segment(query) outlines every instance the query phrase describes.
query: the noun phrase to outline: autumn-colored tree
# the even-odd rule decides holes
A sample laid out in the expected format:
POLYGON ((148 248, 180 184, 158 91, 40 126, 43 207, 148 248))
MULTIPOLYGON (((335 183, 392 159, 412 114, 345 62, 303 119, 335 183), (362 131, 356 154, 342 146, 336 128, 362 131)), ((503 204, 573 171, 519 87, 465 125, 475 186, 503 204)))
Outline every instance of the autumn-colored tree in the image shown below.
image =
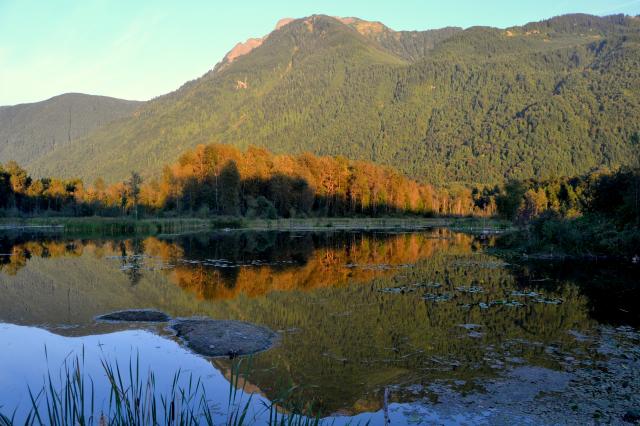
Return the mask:
POLYGON ((14 163, 8 164, 0 173, 0 207, 13 207, 26 212, 48 209, 66 214, 87 215, 94 214, 107 215, 132 213, 137 219, 141 213, 140 209, 157 214, 214 214, 266 216, 261 210, 268 211, 267 216, 272 217, 274 212, 283 217, 318 215, 380 215, 406 213, 427 215, 432 214, 455 215, 486 215, 495 212, 494 194, 485 191, 481 194, 461 186, 444 189, 411 180, 394 170, 362 161, 351 161, 343 157, 321 157, 306 153, 298 155, 275 155, 262 148, 251 147, 244 153, 231 146, 222 144, 198 145, 194 150, 185 152, 174 164, 164 167, 160 178, 143 181, 138 173, 133 172, 128 180, 107 186, 101 178, 86 188, 81 181, 44 178, 33 182, 26 172, 14 163))
POLYGON ((541 188, 536 190, 530 189, 524 193, 522 205, 518 211, 517 218, 520 223, 526 223, 537 217, 548 208, 548 200, 545 191, 541 188))

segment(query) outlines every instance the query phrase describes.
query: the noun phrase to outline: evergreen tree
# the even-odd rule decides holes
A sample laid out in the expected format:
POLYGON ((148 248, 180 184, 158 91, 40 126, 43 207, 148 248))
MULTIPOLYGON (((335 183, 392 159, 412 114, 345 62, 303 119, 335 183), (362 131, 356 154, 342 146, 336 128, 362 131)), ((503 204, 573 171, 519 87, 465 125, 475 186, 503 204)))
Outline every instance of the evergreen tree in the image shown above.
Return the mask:
POLYGON ((219 201, 221 213, 225 215, 236 216, 240 214, 240 174, 235 161, 229 161, 221 170, 219 179, 220 191, 219 201))

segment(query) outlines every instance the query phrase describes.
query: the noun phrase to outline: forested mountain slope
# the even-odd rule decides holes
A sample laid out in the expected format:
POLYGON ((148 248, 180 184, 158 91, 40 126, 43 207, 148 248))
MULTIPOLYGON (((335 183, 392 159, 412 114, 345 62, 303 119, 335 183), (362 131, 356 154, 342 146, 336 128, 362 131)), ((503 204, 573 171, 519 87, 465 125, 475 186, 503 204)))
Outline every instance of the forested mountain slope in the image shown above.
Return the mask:
POLYGON ((142 103, 106 97, 72 93, 62 95, 40 102, 0 107, 0 163, 14 160, 24 165, 28 165, 42 156, 56 148, 64 146, 73 141, 86 135, 93 130, 117 119, 129 116, 142 103))
POLYGON ((367 160, 395 167, 412 177, 438 184, 455 181, 496 183, 505 179, 575 175, 600 166, 614 166, 632 161, 633 143, 640 138, 640 21, 637 17, 569 15, 506 30, 490 28, 448 29, 424 33, 394 32, 381 24, 351 19, 314 16, 285 23, 231 61, 225 59, 209 73, 171 93, 144 104, 134 117, 112 123, 48 155, 33 165, 32 170, 41 175, 76 175, 90 180, 100 175, 111 181, 125 177, 133 169, 147 174, 158 173, 162 165, 172 162, 186 149, 201 143, 220 142, 244 148, 250 145, 264 146, 277 153, 311 152, 367 160))

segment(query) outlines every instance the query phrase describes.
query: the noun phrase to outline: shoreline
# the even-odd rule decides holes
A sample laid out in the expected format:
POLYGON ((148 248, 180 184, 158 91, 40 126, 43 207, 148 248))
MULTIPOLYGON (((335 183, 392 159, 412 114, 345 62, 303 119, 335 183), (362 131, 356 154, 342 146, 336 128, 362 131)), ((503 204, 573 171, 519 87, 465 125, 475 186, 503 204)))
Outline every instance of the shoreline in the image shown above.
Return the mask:
POLYGON ((509 230, 510 226, 507 222, 496 219, 466 218, 424 218, 418 217, 404 218, 392 217, 370 218, 337 218, 251 219, 228 217, 218 217, 209 219, 197 218, 151 218, 136 220, 125 218, 83 217, 65 217, 43 218, 0 218, 0 232, 45 232, 49 231, 68 234, 93 233, 112 235, 139 235, 178 234, 209 231, 293 231, 304 232, 327 231, 418 231, 441 227, 446 227, 457 231, 491 234, 499 233, 509 230))

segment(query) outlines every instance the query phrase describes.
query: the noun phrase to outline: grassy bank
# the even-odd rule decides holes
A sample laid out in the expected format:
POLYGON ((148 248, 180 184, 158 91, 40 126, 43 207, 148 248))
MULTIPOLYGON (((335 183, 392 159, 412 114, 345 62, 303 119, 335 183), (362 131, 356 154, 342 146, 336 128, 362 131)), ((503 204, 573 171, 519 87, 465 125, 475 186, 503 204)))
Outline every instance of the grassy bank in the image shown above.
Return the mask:
POLYGON ((630 259, 640 254, 640 229, 632 225, 620 226, 609 219, 600 215, 588 215, 573 219, 567 219, 550 216, 538 218, 531 223, 515 232, 510 233, 501 238, 497 244, 503 255, 515 257, 521 256, 550 259, 557 258, 579 258, 583 259, 594 258, 609 258, 630 259))
POLYGON ((231 217, 199 218, 148 218, 137 220, 126 218, 82 217, 34 217, 32 218, 4 218, 0 220, 0 231, 26 231, 55 232, 68 234, 113 236, 136 235, 176 234, 224 229, 303 231, 338 230, 408 230, 418 230, 436 227, 448 227, 467 232, 507 229, 508 222, 488 219, 466 218, 431 218, 409 217, 361 218, 311 218, 289 219, 248 219, 231 217))
POLYGON ((499 212, 519 225, 519 230, 500 239, 498 246, 518 256, 552 259, 557 258, 615 258, 640 263, 640 168, 628 168, 612 172, 598 171, 582 176, 544 181, 529 180, 524 182, 512 181, 507 184, 503 194, 496 200, 499 212))
POLYGON ((58 217, 54 218, 5 218, 0 221, 0 231, 25 231, 58 232, 68 234, 95 235, 110 236, 137 235, 176 234, 210 230, 220 228, 241 226, 242 222, 238 219, 223 219, 172 218, 144 219, 136 220, 128 218, 77 217, 58 217))
POLYGON ((418 230, 436 227, 447 227, 455 225, 463 225, 471 223, 470 219, 450 218, 431 218, 409 217, 384 217, 380 218, 318 218, 286 219, 265 220, 261 219, 247 220, 243 221, 243 228, 254 230, 295 230, 302 231, 307 230, 311 231, 318 230, 418 230))

